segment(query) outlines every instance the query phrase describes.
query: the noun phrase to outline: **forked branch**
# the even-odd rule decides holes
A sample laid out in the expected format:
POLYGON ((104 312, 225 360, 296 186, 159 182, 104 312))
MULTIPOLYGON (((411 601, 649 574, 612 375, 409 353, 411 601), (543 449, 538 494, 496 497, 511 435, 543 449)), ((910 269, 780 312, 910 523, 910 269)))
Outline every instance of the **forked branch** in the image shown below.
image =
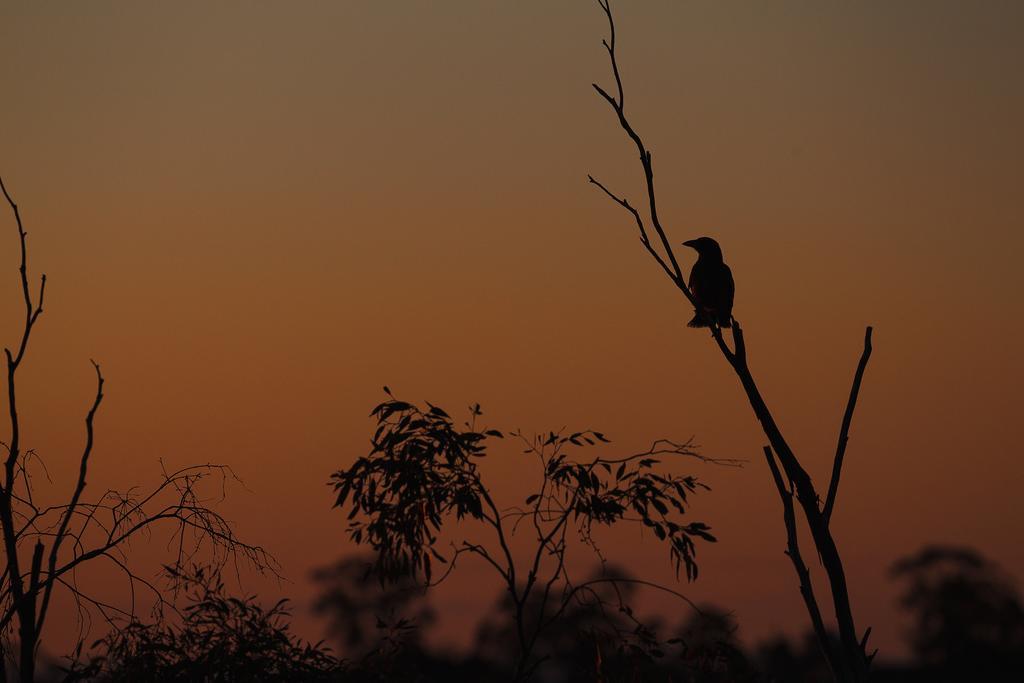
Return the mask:
POLYGON ((791 481, 787 487, 770 446, 764 446, 764 453, 783 507, 783 515, 787 536, 787 548, 786 555, 790 558, 799 581, 799 589, 807 610, 820 647, 831 669, 835 673, 842 670, 838 656, 831 644, 814 592, 810 574, 800 552, 793 500, 794 493, 791 481))
MULTIPOLYGON (((666 268, 670 278, 696 308, 695 301, 688 287, 666 233, 662 226, 657 210, 652 159, 652 154, 626 117, 624 107, 624 92, 615 50, 616 42, 615 26, 610 6, 610 0, 597 0, 608 20, 610 34, 608 40, 602 42, 608 53, 617 88, 617 98, 611 95, 596 83, 591 84, 597 93, 611 106, 617 117, 621 126, 636 146, 644 172, 646 181, 649 213, 652 225, 671 265, 671 269, 666 268)), ((640 226, 643 241, 648 244, 647 233, 638 214, 629 207, 627 202, 619 199, 602 185, 591 177, 590 181, 597 185, 624 207, 633 212, 640 226)))

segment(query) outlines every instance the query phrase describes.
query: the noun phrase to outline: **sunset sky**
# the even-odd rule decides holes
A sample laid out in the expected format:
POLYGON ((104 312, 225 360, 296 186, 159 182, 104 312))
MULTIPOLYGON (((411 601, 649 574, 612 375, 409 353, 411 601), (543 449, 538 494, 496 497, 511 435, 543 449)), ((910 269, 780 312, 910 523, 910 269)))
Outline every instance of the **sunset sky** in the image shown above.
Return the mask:
MULTIPOLYGON (((684 327, 693 313, 643 251, 628 216, 585 181, 589 172, 639 205, 644 187, 636 155, 590 82, 610 84, 603 14, 589 0, 474 0, 365 2, 3 3, 0 7, 0 171, 29 231, 31 270, 48 274, 47 300, 20 383, 26 439, 48 462, 55 500, 72 486, 97 360, 108 377, 89 490, 153 483, 165 463, 225 462, 243 479, 222 505, 242 536, 263 545, 281 561, 285 584, 243 575, 244 589, 296 599, 299 632, 318 640, 324 625, 309 615, 310 571, 353 551, 327 483, 330 474, 369 450, 370 412, 387 384, 403 399, 437 403, 456 413, 479 401, 490 425, 504 429, 597 428, 611 436, 611 454, 641 450, 657 437, 695 438, 706 455, 750 460, 742 470, 681 463, 714 488, 695 500, 693 517, 710 523, 721 542, 699 548, 701 578, 681 591, 736 612, 745 641, 805 630, 807 620, 787 557, 779 500, 760 452, 764 439, 738 383, 706 333, 684 327)), ((653 152, 661 215, 674 243, 706 234, 719 240, 737 281, 735 315, 745 326, 752 369, 790 442, 824 492, 838 428, 866 325, 875 326, 875 345, 853 428, 833 525, 846 565, 857 622, 888 655, 902 652, 890 563, 929 542, 970 544, 1024 580, 1021 439, 1024 254, 1024 4, 1018 2, 764 3, 619 0, 615 5, 627 110, 653 152)), ((437 591, 443 640, 460 644, 499 588, 483 567, 466 563, 460 580, 437 591)), ((12 346, 21 320, 14 221, 0 210, 0 342, 12 346)), ((667 554, 654 538, 614 536, 611 548, 649 579, 673 581, 667 554)), ((515 448, 505 447, 488 461, 505 503, 520 502, 536 476, 515 448)), ((157 540, 132 548, 140 567, 167 557, 157 540)))

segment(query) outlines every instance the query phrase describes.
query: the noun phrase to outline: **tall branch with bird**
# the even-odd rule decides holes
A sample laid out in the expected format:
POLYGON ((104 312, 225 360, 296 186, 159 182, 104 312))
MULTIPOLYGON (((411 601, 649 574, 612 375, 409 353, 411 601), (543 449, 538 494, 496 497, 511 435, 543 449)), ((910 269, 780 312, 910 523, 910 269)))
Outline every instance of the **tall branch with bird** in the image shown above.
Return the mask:
POLYGON ((601 41, 609 59, 615 86, 612 92, 595 83, 592 87, 610 107, 624 133, 637 149, 646 190, 646 217, 626 198, 617 194, 591 175, 587 179, 631 215, 642 246, 678 291, 695 310, 689 326, 707 328, 715 344, 736 375, 769 444, 764 448, 774 483, 783 505, 784 521, 787 532, 787 554, 792 560, 800 585, 800 591, 820 645, 837 682, 858 683, 866 680, 873 655, 866 651, 870 628, 861 635, 855 625, 845 570, 830 524, 833 514, 852 418, 872 346, 872 327, 866 327, 863 348, 844 415, 826 497, 823 503, 811 477, 789 444, 762 395, 749 366, 743 329, 732 313, 734 290, 732 273, 725 264, 717 241, 704 237, 682 243, 698 251, 698 260, 686 279, 658 211, 654 179, 653 156, 626 114, 623 81, 616 53, 616 27, 609 0, 597 0, 608 22, 609 37, 601 41), (813 590, 810 574, 800 554, 793 503, 794 498, 802 513, 827 579, 840 643, 833 647, 813 590), (728 343, 723 330, 730 330, 732 345, 728 343))

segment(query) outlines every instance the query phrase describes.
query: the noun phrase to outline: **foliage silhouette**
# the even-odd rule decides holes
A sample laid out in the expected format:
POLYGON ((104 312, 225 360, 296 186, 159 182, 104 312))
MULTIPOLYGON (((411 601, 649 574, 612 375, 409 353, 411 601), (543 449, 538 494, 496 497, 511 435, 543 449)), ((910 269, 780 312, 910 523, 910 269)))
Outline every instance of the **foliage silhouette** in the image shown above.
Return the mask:
MULTIPOLYGON (((637 149, 645 181, 649 221, 625 198, 617 195, 591 175, 588 180, 629 213, 636 225, 642 246, 694 309, 696 323, 709 322, 712 338, 738 378, 769 443, 764 452, 783 507, 783 516, 787 534, 787 550, 800 584, 800 591, 813 628, 835 679, 841 683, 852 683, 866 680, 873 654, 866 653, 870 628, 861 635, 855 625, 843 563, 830 526, 850 427, 862 379, 871 351, 872 328, 867 328, 862 352, 842 422, 827 495, 822 504, 809 474, 794 453, 761 394, 748 363, 743 331, 737 319, 709 321, 702 305, 690 288, 657 211, 652 155, 626 116, 623 84, 617 60, 615 25, 609 0, 597 0, 609 23, 610 39, 602 41, 608 55, 615 84, 613 94, 593 83, 595 90, 614 112, 620 126, 637 149), (839 639, 837 645, 829 636, 808 569, 802 558, 798 543, 794 499, 802 513, 828 581, 839 639), (725 340, 722 328, 731 328, 732 348, 725 340)), ((727 295, 715 308, 717 315, 732 307, 731 274, 727 295)), ((719 279, 725 281, 724 271, 719 279)))
POLYGON ((5 347, 7 402, 10 436, 2 445, 6 453, 0 488, 0 532, 3 538, 4 561, 0 584, 0 681, 7 681, 7 664, 16 668, 21 682, 34 681, 39 647, 55 587, 69 593, 76 605, 79 625, 78 644, 72 657, 79 657, 93 613, 114 626, 117 619, 134 619, 138 591, 147 590, 157 610, 171 606, 162 590, 130 568, 125 550, 130 540, 153 531, 158 525, 170 528, 170 547, 176 547, 175 566, 182 567, 203 551, 210 554, 215 565, 242 560, 259 569, 273 569, 274 561, 262 548, 237 539, 229 522, 209 504, 223 495, 226 480, 236 478, 227 466, 209 463, 161 471, 159 482, 147 491, 134 488, 124 492, 107 490, 93 501, 84 497, 95 435, 94 421, 102 401, 105 379, 95 361, 96 392, 85 418, 85 439, 74 487, 63 504, 42 505, 35 475, 41 469, 49 480, 41 455, 23 444, 21 417, 18 411, 17 377, 28 350, 33 331, 43 311, 46 278, 43 274, 37 294, 31 293, 27 263, 27 237, 18 207, 0 178, 0 188, 14 216, 20 244, 20 285, 25 314, 20 337, 13 351, 5 347), (95 560, 106 560, 125 576, 132 601, 127 609, 95 598, 76 580, 79 567, 95 560), (219 496, 204 492, 208 484, 218 484, 219 496))
POLYGON ((175 624, 163 619, 146 624, 135 620, 122 629, 113 630, 96 644, 101 651, 87 667, 70 670, 69 680, 87 680, 116 682, 149 681, 153 683, 191 683, 197 681, 220 683, 259 681, 303 681, 336 680, 342 671, 341 664, 322 644, 304 643, 290 633, 288 601, 281 599, 268 608, 261 606, 253 595, 240 598, 227 595, 218 570, 196 566, 187 572, 168 566, 168 578, 187 592, 187 603, 181 610, 181 624, 175 624))
MULTIPOLYGON (((443 408, 429 404, 423 408, 395 398, 385 386, 389 398, 371 411, 377 422, 370 453, 332 476, 338 508, 349 505, 349 532, 355 543, 367 543, 377 552, 376 573, 385 581, 411 576, 431 587, 450 575, 462 554, 478 556, 499 575, 510 599, 517 646, 515 680, 529 678, 542 659, 534 654, 538 639, 574 605, 585 599, 603 600, 597 588, 627 581, 610 575, 576 582, 565 566, 570 545, 583 545, 602 557, 591 535, 596 525, 633 525, 649 530, 667 547, 676 571, 691 580, 697 578, 696 540, 715 541, 706 523, 681 521, 692 494, 705 487, 692 476, 681 476, 659 469, 659 457, 701 458, 689 444, 658 440, 647 451, 622 457, 577 459, 574 452, 610 442, 600 431, 588 430, 571 433, 554 432, 528 437, 516 431, 510 434, 536 464, 540 484, 521 505, 500 509, 483 479, 478 463, 487 453, 487 440, 505 438, 500 430, 475 428, 482 411, 473 405, 470 421, 460 428, 443 408), (491 537, 491 546, 464 537, 452 543, 448 558, 437 549, 439 534, 450 519, 478 521, 491 537), (511 539, 522 526, 534 538, 525 562, 516 560, 511 539), (448 564, 438 579, 433 572, 434 563, 448 564)), ((646 585, 686 598, 672 589, 631 578, 627 582, 646 585)))

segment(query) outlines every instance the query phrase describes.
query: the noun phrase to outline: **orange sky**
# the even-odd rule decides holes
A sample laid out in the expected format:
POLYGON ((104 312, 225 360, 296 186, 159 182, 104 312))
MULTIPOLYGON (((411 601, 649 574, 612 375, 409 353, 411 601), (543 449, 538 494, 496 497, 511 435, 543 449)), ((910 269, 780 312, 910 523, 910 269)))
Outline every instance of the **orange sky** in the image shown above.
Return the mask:
MULTIPOLYGON (((530 430, 593 425, 629 451, 659 436, 696 438, 708 455, 751 459, 745 470, 700 469, 715 491, 700 498, 695 515, 711 523, 721 543, 701 549, 702 578, 685 592, 735 610, 748 640, 807 623, 784 548, 779 503, 760 454, 763 438, 734 377, 704 334, 684 328, 690 313, 643 252, 625 215, 585 182, 588 171, 637 201, 642 195, 635 155, 589 82, 609 83, 600 10, 589 2, 428 2, 4 4, 0 9, 0 172, 19 203, 30 235, 32 267, 49 275, 48 300, 21 382, 27 440, 46 458, 57 485, 69 486, 91 390, 90 356, 102 363, 108 380, 91 483, 95 487, 153 481, 159 457, 173 464, 220 460, 234 466, 251 491, 233 490, 225 507, 241 533, 274 551, 292 584, 249 583, 266 595, 289 594, 306 606, 309 570, 351 550, 325 484, 330 473, 365 452, 380 386, 455 409, 479 400, 494 426, 530 430)), ((847 566, 859 626, 873 625, 877 644, 895 652, 899 634, 886 567, 927 541, 973 544, 1019 578, 1024 575, 1019 386, 1024 380, 1021 276, 1024 8, 1020 3, 905 2, 826 6, 789 3, 618 2, 620 57, 632 119, 654 151, 662 217, 677 242, 705 233, 719 239, 737 280, 736 314, 746 328, 752 366, 780 423, 822 489, 865 324, 875 325, 875 348, 854 426, 834 524, 847 566)), ((2 342, 13 344, 18 310, 15 227, 5 212, 0 233, 2 342)), ((449 639, 497 586, 467 565, 467 594, 441 590, 449 639)), ((508 501, 523 495, 529 473, 512 448, 493 463, 508 501)), ((672 575, 661 547, 650 540, 618 546, 656 579, 672 575)), ((302 632, 318 638, 317 623, 300 613, 302 632)), ((163 547, 136 547, 141 563, 163 547)))

